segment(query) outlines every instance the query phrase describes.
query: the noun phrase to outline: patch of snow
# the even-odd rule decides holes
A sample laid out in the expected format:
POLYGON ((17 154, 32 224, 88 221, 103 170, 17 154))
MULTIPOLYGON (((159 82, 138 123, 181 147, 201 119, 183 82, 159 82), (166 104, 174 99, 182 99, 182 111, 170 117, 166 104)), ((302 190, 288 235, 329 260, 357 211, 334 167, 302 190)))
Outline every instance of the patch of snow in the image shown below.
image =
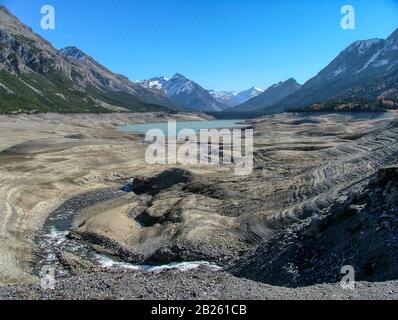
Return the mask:
POLYGON ((357 41, 353 43, 353 47, 355 47, 358 51, 361 54, 366 53, 369 48, 383 40, 375 38, 375 39, 357 41))
POLYGON ((239 93, 235 91, 222 91, 212 90, 208 90, 208 91, 214 98, 219 99, 224 99, 236 96, 239 93))
POLYGON ((65 96, 63 94, 59 93, 55 93, 55 95, 63 99, 64 100, 66 100, 65 96))
POLYGON ((346 71, 346 67, 340 67, 332 73, 334 74, 332 75, 336 76, 346 71))
POLYGON ((379 61, 378 61, 372 65, 374 66, 372 67, 379 67, 384 66, 389 64, 389 60, 387 59, 383 59, 379 61))
POLYGON ((161 81, 157 80, 158 81, 150 81, 148 84, 150 88, 162 89, 163 85, 161 81))
POLYGON ((249 89, 238 93, 236 96, 241 102, 242 103, 246 101, 259 95, 264 92, 264 90, 256 87, 254 87, 249 89))
POLYGON ((168 81, 163 88, 163 89, 168 97, 169 95, 169 97, 178 95, 184 92, 188 92, 189 93, 195 90, 195 86, 193 82, 190 80, 186 78, 181 75, 177 74, 177 75, 173 76, 173 78, 168 81))
POLYGON ((168 78, 162 77, 157 77, 147 80, 137 81, 139 82, 137 83, 146 88, 160 90, 162 90, 164 86, 169 80, 168 78))
POLYGON ((380 50, 372 56, 365 64, 361 69, 356 72, 357 74, 361 72, 367 68, 378 58, 380 54, 383 50, 380 50))

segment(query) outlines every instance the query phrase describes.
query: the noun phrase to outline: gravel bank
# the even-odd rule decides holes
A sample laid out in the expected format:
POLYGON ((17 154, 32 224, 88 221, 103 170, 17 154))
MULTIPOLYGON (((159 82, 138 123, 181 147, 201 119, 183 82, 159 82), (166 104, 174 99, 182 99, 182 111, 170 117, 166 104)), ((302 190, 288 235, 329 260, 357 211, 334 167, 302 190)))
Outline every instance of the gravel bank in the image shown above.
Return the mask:
POLYGON ((21 285, 0 287, 0 299, 14 299, 57 300, 70 299, 74 300, 93 299, 106 300, 121 299, 144 300, 148 299, 165 300, 210 300, 221 299, 232 300, 236 299, 251 300, 345 300, 370 299, 383 299, 394 300, 398 299, 398 282, 372 283, 356 283, 356 290, 343 290, 339 284, 320 285, 295 289, 276 287, 238 278, 226 273, 203 270, 196 270, 184 272, 173 270, 156 273, 134 272, 105 272, 76 277, 67 278, 57 282, 55 290, 48 291, 41 289, 40 285, 21 285))

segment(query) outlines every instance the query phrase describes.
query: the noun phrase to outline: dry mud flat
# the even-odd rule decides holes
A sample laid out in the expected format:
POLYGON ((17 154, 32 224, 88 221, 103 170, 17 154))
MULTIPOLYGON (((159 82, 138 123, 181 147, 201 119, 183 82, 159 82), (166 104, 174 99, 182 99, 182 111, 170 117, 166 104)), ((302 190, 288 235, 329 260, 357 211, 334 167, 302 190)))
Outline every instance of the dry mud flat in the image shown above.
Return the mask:
MULTIPOLYGON (((334 260, 339 264, 350 262, 371 271, 359 272, 359 280, 380 281, 397 279, 395 268, 384 270, 370 249, 362 261, 356 261, 360 241, 376 241, 380 230, 370 229, 366 221, 356 221, 357 227, 348 232, 329 218, 336 213, 336 202, 344 206, 356 205, 363 206, 366 202, 356 204, 355 196, 375 188, 377 196, 394 198, 395 190, 390 188, 392 183, 375 186, 369 183, 383 167, 397 162, 398 123, 394 112, 387 115, 298 115, 284 114, 255 120, 254 172, 250 176, 238 177, 225 169, 197 166, 174 168, 163 166, 147 166, 143 158, 145 148, 135 135, 116 132, 111 128, 121 123, 146 121, 159 118, 147 115, 136 121, 118 116, 79 116, 3 119, 0 123, 3 151, 0 156, 2 191, 0 195, 5 213, 2 217, 1 274, 3 283, 35 281, 34 268, 38 260, 35 238, 51 214, 75 210, 68 236, 129 263, 165 263, 179 261, 205 260, 226 268, 229 273, 204 271, 177 272, 169 271, 156 274, 136 272, 112 272, 98 273, 98 267, 69 255, 59 259, 76 277, 59 281, 59 288, 54 293, 46 293, 33 286, 4 287, 0 296, 26 298, 32 297, 75 298, 84 297, 101 298, 101 292, 111 292, 110 296, 117 298, 180 297, 204 297, 201 292, 207 292, 209 298, 259 298, 257 290, 266 298, 365 298, 389 298, 395 295, 395 283, 360 284, 359 290, 349 295, 336 284, 318 286, 322 282, 337 283, 341 277, 337 264, 324 267, 319 262, 332 257, 327 250, 324 258, 319 252, 316 261, 304 254, 305 262, 294 254, 296 246, 307 252, 300 241, 312 248, 320 243, 335 256, 341 243, 309 242, 307 229, 315 238, 330 225, 329 234, 341 230, 347 242, 354 240, 352 247, 343 248, 344 255, 334 260), (101 198, 100 189, 117 190, 130 179, 134 179, 133 189, 117 193, 111 198, 101 198), (77 194, 96 193, 99 201, 88 202, 83 199, 81 205, 68 207, 68 201, 75 202, 77 194), (169 289, 169 278, 193 284, 177 293, 169 289), (314 287, 293 289, 270 287, 267 283, 289 287, 310 285, 314 287), (204 288, 219 281, 218 289, 209 294, 204 288), (224 285, 235 294, 228 296, 219 289, 224 285), (149 289, 137 295, 140 284, 149 289), (253 280, 236 279, 230 273, 253 280), (123 279, 129 283, 125 288, 118 279, 123 279), (80 288, 73 295, 72 287, 80 288), (93 287, 92 295, 85 289, 93 287), (323 219, 323 225, 316 222, 323 219)), ((388 229, 381 239, 395 245, 396 227, 391 216, 388 229)), ((380 262, 396 261, 392 248, 380 262)), ((395 203, 391 200, 385 210, 395 209, 395 203)), ((344 209, 337 212, 345 222, 344 209)), ((379 210, 379 205, 369 202, 369 206, 379 210)))

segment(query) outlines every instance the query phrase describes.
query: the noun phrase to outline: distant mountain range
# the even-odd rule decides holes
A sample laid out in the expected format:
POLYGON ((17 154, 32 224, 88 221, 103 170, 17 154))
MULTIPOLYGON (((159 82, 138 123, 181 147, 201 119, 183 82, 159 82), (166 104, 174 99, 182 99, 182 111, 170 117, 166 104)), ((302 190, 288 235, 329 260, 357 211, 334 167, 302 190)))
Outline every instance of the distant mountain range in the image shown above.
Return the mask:
POLYGON ((206 90, 195 82, 178 73, 170 79, 160 77, 138 82, 131 81, 126 77, 113 72, 79 49, 72 46, 59 50, 55 49, 49 42, 33 32, 31 28, 23 24, 4 7, 0 5, 0 113, 36 111, 43 112, 101 112, 124 111, 161 111, 174 110, 222 111, 243 102, 262 91, 254 88, 240 93, 233 94, 234 103, 227 102, 222 94, 206 90))
POLYGON ((4 7, 0 5, 0 113, 35 111, 46 112, 74 112, 153 111, 179 111, 183 110, 275 113, 309 107, 316 110, 350 108, 365 101, 370 110, 390 105, 395 106, 398 98, 398 29, 386 39, 374 39, 355 42, 343 51, 327 66, 314 77, 301 86, 292 78, 274 85, 265 90, 254 88, 240 92, 234 92, 207 90, 195 82, 178 73, 169 79, 161 77, 135 82, 122 75, 116 74, 76 47, 69 47, 58 50, 22 23, 4 7))
POLYGON ((195 82, 178 73, 169 79, 165 77, 157 77, 146 80, 138 81, 139 84, 148 89, 158 90, 165 95, 172 101, 191 109, 201 111, 222 111, 240 104, 263 92, 263 89, 253 88, 240 92, 231 92, 211 90, 207 90, 205 89, 195 82))
POLYGON ((36 110, 42 112, 88 112, 181 110, 179 106, 157 91, 146 89, 123 76, 114 73, 75 47, 69 47, 62 50, 57 50, 48 42, 33 32, 30 28, 23 24, 4 7, 0 5, 0 112, 31 111, 36 110))
POLYGON ((221 111, 226 107, 214 98, 207 90, 203 89, 200 85, 193 81, 178 73, 169 79, 162 77, 158 77, 147 80, 139 81, 138 83, 145 88, 158 90, 158 91, 166 96, 175 103, 197 111, 221 111))
POLYGON ((243 103, 252 98, 257 96, 263 92, 264 92, 264 90, 259 88, 253 87, 252 88, 240 92, 232 91, 225 91, 209 90, 209 93, 218 101, 226 106, 226 109, 235 107, 236 106, 243 103))

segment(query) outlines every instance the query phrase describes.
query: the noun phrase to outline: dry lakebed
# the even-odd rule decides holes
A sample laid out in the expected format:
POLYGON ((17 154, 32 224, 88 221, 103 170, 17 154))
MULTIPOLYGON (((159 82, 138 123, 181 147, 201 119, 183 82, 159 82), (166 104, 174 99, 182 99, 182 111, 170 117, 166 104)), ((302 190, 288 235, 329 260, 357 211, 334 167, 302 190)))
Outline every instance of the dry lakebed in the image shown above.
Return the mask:
POLYGON ((398 253, 398 217, 397 213, 398 191, 398 117, 396 112, 382 113, 298 114, 286 113, 249 120, 243 124, 254 128, 254 171, 248 176, 235 176, 230 166, 193 165, 148 165, 144 158, 146 147, 142 133, 117 129, 128 124, 165 123, 169 121, 210 121, 215 119, 203 114, 185 113, 174 114, 158 113, 79 115, 46 114, 5 116, 0 118, 0 299, 316 299, 398 299, 398 253), (355 266, 357 282, 355 290, 344 290, 340 285, 343 265, 355 266), (44 266, 55 268, 55 290, 42 289, 40 276, 44 266))

